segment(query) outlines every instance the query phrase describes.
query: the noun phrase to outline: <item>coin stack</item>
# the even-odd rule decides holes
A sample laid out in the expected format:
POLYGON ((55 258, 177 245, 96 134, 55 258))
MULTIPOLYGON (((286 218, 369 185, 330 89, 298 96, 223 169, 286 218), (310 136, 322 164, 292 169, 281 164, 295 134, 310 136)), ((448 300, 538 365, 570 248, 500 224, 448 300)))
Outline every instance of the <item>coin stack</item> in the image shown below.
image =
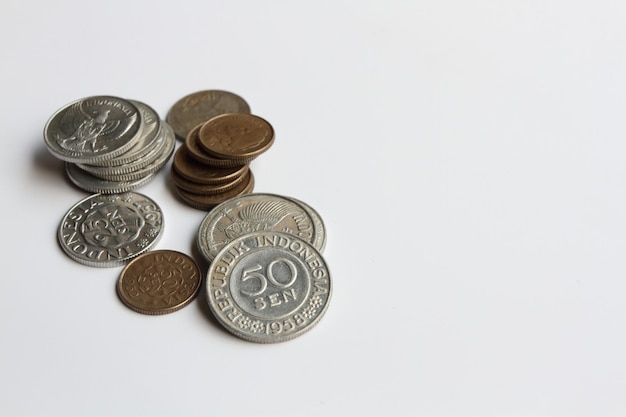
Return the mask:
POLYGON ((55 157, 65 161, 66 174, 75 185, 89 192, 110 194, 127 192, 146 184, 161 170, 173 154, 176 141, 174 132, 171 126, 160 118, 155 110, 143 102, 111 96, 91 96, 70 103, 58 110, 48 121, 44 129, 44 139, 49 150, 55 157))
POLYGON ((180 198, 190 206, 202 210, 210 210, 217 205, 233 197, 252 192, 254 185, 254 177, 249 163, 269 149, 274 141, 274 131, 270 123, 258 116, 246 113, 225 113, 214 117, 194 127, 188 134, 184 142, 175 152, 170 172, 180 198))

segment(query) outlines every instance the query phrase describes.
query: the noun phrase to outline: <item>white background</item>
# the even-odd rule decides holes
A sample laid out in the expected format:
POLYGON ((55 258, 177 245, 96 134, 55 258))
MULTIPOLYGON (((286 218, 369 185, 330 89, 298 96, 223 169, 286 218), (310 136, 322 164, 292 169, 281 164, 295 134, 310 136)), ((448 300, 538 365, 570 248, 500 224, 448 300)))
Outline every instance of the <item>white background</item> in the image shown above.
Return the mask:
MULTIPOLYGON (((0 92, 3 272, 0 278, 0 416, 382 416, 626 416, 626 118, 626 2, 602 0, 459 1, 118 1, 97 2, 4 0, 0 9, 1 88, 0 92), (42 136, 43 125, 59 107, 84 96, 106 94, 144 101, 164 117, 173 103, 184 95, 203 89, 226 89, 244 97, 254 113, 268 120, 276 130, 275 145, 252 164, 257 191, 293 196, 315 207, 325 221, 329 238, 324 253, 335 287, 328 313, 311 332, 284 344, 260 345, 240 340, 219 328, 201 298, 176 313, 156 318, 129 311, 118 299, 114 289, 121 268, 90 268, 70 260, 56 244, 56 230, 65 211, 88 194, 66 181, 62 164, 47 151, 42 136)), ((164 211, 165 232, 157 247, 194 254, 195 236, 204 213, 178 202, 168 176, 169 164, 154 181, 137 190, 155 199, 164 211)))

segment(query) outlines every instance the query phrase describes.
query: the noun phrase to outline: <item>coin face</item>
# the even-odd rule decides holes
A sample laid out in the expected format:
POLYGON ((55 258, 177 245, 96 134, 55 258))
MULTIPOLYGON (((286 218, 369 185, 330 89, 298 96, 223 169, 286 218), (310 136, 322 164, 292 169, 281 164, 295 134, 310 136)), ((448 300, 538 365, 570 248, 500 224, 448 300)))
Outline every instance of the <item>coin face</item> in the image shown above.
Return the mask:
POLYGON ((210 262, 220 250, 231 241, 248 233, 260 231, 272 231, 290 233, 308 242, 320 251, 324 245, 324 233, 316 229, 316 223, 306 209, 295 201, 278 195, 259 193, 254 193, 231 198, 218 205, 207 214, 200 224, 197 242, 199 251, 210 262))
POLYGON ((117 293, 123 303, 133 310, 147 315, 160 315, 170 313, 178 310, 189 304, 197 296, 201 282, 201 275, 199 267, 193 259, 187 255, 176 251, 168 250, 160 250, 145 253, 130 261, 124 268, 118 280, 117 287, 117 293))
POLYGON ((143 126, 143 120, 136 106, 129 101, 117 97, 107 96, 94 96, 75 101, 58 110, 48 121, 44 129, 44 139, 50 152, 59 159, 70 162, 81 163, 95 163, 114 158, 130 149, 141 137, 143 126))
POLYGON ((185 96, 180 99, 173 105, 168 113, 166 120, 173 128, 178 139, 184 141, 191 129, 200 124, 218 115, 226 113, 250 113, 250 108, 247 102, 241 97, 231 92, 219 90, 203 90, 185 96))
POLYGON ((62 219, 58 231, 58 239, 62 248, 69 257, 78 262, 92 267, 110 267, 124 265, 131 259, 149 250, 158 242, 163 230, 163 217, 161 209, 153 200, 142 194, 131 192, 119 194, 95 194, 80 201, 71 208, 62 219))
POLYGON ((312 245, 293 235, 269 231, 253 233, 237 238, 222 248, 211 265, 207 275, 207 299, 212 312, 221 324, 234 335, 249 341, 261 343, 283 342, 303 334, 315 326, 326 312, 331 295, 331 277, 323 257, 312 245))
POLYGON ((203 124, 198 133, 200 145, 210 154, 220 158, 249 162, 271 147, 274 140, 274 131, 272 126, 265 120, 255 115, 230 113, 214 117, 203 124))

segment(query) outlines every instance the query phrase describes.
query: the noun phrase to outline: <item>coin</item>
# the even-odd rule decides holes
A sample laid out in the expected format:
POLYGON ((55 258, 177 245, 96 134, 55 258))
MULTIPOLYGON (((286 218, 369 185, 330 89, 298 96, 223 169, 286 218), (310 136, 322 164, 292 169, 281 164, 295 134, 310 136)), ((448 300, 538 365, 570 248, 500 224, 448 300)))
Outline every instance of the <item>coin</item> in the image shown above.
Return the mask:
POLYGON ((185 203, 194 208, 201 210, 210 210, 221 203, 237 196, 252 192, 255 183, 253 174, 250 168, 245 175, 243 180, 235 187, 227 191, 216 194, 202 194, 202 195, 191 193, 177 186, 176 190, 179 196, 185 203))
POLYGON ((75 164, 65 162, 66 175, 74 185, 86 191, 94 193, 113 194, 118 194, 134 190, 148 183, 156 176, 156 171, 143 177, 132 181, 114 181, 98 178, 83 170, 75 164))
POLYGON ((230 113, 214 117, 203 124, 198 133, 199 142, 206 152, 216 157, 244 162, 249 162, 270 148, 274 140, 274 129, 267 121, 256 115, 237 113, 230 113))
POLYGON ((206 289, 209 307, 219 322, 231 333, 245 340, 260 343, 275 343, 290 340, 307 332, 317 324, 327 310, 331 295, 331 277, 325 261, 322 256, 312 245, 293 235, 269 231, 262 231, 245 235, 235 239, 222 248, 209 267, 206 289))
POLYGON ((79 263, 95 267, 110 267, 123 265, 133 258, 151 249, 159 241, 163 228, 163 214, 158 204, 145 195, 134 192, 117 194, 94 194, 80 201, 71 208, 62 219, 57 234, 60 245, 68 256, 79 263))
POLYGON ((129 149, 140 139, 143 126, 143 120, 136 106, 129 101, 117 97, 107 96, 93 96, 71 102, 59 110, 49 119, 44 128, 44 139, 49 151, 57 158, 68 162, 93 163, 110 159, 122 154, 129 149))
POLYGON ((201 272, 195 261, 187 255, 176 251, 168 250, 159 250, 145 253, 135 258, 126 265, 120 275, 117 285, 117 292, 122 302, 134 311, 149 315, 160 315, 174 312, 188 305, 197 295, 201 285, 201 272))
POLYGON ((250 193, 231 198, 218 205, 206 214, 199 227, 197 242, 198 249, 207 261, 212 261, 217 253, 232 240, 249 233, 260 231, 272 231, 289 233, 297 236, 311 244, 319 250, 324 246, 324 231, 316 228, 317 224, 305 208, 292 199, 277 195, 264 193, 250 193))
POLYGON ((185 143, 187 150, 192 158, 205 165, 217 167, 222 167, 226 168, 241 165, 240 162, 227 159, 218 158, 205 152, 199 142, 198 133, 203 124, 200 124, 193 128, 189 133, 184 143, 185 143))
POLYGON ((167 115, 166 120, 173 128, 179 140, 184 141, 192 128, 218 115, 226 113, 250 113, 250 108, 247 102, 240 96, 231 92, 220 90, 205 90, 192 93, 185 96, 180 99, 172 106, 167 115))
POLYGON ((201 163, 191 157, 184 143, 175 152, 172 165, 181 176, 191 181, 202 184, 217 184, 229 182, 245 173, 248 169, 248 164, 242 164, 227 168, 207 166, 201 163))
POLYGON ((234 188, 246 179, 246 175, 249 168, 240 175, 229 182, 218 184, 203 184, 194 182, 187 179, 180 175, 173 165, 172 166, 170 172, 172 179, 177 187, 190 193, 203 195, 212 194, 219 194, 230 190, 234 188))

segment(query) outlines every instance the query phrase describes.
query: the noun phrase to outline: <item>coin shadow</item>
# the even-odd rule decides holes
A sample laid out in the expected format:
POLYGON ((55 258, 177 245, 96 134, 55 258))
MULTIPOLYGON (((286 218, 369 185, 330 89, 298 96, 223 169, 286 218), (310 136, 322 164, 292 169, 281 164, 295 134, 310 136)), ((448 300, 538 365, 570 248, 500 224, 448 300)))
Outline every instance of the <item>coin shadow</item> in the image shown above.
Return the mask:
POLYGON ((52 155, 48 150, 45 145, 42 144, 35 149, 32 156, 32 160, 35 172, 40 176, 46 178, 51 177, 49 176, 65 177, 64 172, 64 162, 52 155))

